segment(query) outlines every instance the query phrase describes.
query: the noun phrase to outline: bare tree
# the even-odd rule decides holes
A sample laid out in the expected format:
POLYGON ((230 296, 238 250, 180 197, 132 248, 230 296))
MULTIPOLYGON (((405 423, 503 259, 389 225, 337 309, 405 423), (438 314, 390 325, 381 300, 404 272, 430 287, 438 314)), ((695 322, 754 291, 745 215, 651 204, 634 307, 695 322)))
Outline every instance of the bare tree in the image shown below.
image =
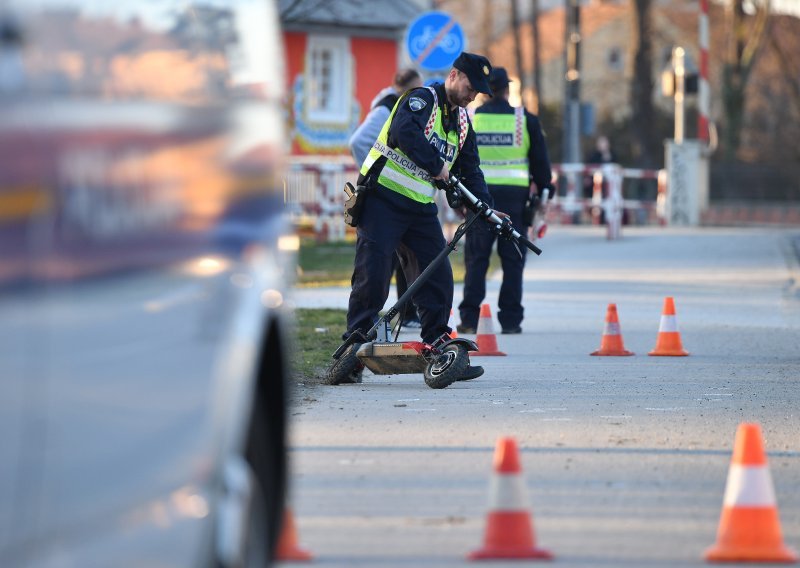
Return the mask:
POLYGON ((658 143, 655 130, 655 113, 653 101, 654 82, 652 74, 653 30, 651 12, 652 0, 631 0, 633 22, 631 44, 634 65, 631 85, 630 100, 632 110, 631 129, 633 147, 632 152, 634 157, 643 167, 651 167, 655 165, 655 157, 658 151, 656 147, 658 143))
POLYGON ((479 31, 481 46, 481 53, 488 55, 490 46, 494 40, 494 20, 493 16, 495 8, 492 3, 487 1, 482 3, 482 16, 481 18, 482 24, 479 31))
POLYGON ((728 42, 722 76, 722 89, 723 109, 725 117, 725 128, 723 134, 725 156, 729 161, 734 158, 740 146, 746 100, 746 87, 758 53, 765 37, 766 25, 770 10, 770 0, 762 0, 758 2, 750 0, 729 0, 726 11, 728 42), (745 1, 754 7, 755 13, 748 25, 745 9, 745 1))

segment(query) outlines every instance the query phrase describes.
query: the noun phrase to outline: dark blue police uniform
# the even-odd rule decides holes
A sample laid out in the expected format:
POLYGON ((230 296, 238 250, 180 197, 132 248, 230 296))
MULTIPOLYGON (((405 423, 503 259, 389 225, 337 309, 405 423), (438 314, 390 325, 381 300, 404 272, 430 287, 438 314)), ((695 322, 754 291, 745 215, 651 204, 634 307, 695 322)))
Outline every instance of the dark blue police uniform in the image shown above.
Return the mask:
MULTIPOLYGON (((357 230, 356 255, 348 309, 346 338, 355 330, 367 331, 373 326, 388 297, 394 252, 400 242, 404 244, 416 255, 420 271, 424 270, 446 245, 436 204, 418 202, 378 184, 377 175, 387 159, 381 156, 367 174, 359 177, 359 184, 372 186, 364 205, 357 230)), ((449 109, 444 84, 435 84, 438 106, 446 137, 447 148, 436 149, 423 134, 435 100, 428 88, 415 89, 400 101, 388 133, 388 145, 392 148, 400 148, 415 164, 433 175, 440 173, 444 163, 442 156, 458 145, 458 109, 449 109), (412 96, 421 99, 427 103, 423 109, 414 110, 407 102, 412 96)), ((449 261, 444 261, 418 290, 413 299, 420 317, 422 340, 430 344, 443 334, 451 331, 448 322, 453 299, 453 276, 449 261)), ((492 205, 492 200, 480 169, 475 133, 470 125, 465 141, 451 169, 476 196, 492 205)))
MULTIPOLYGON (((486 276, 494 243, 497 236, 486 223, 475 223, 467 234, 465 248, 465 264, 466 268, 463 299, 459 306, 461 325, 464 329, 477 327, 481 306, 486 294, 486 276)), ((521 257, 512 241, 501 238, 497 240, 497 249, 502 265, 503 279, 499 293, 497 317, 504 332, 518 332, 524 316, 524 309, 522 305, 522 284, 527 248, 520 247, 521 257)), ((528 153, 529 178, 535 182, 540 191, 551 186, 551 169, 544 137, 538 117, 525 111, 526 123, 531 143, 528 153)), ((518 186, 488 185, 495 208, 508 214, 515 228, 525 226, 522 216, 529 191, 518 186)), ((502 97, 494 97, 476 109, 476 113, 493 113, 514 114, 514 108, 502 97)))

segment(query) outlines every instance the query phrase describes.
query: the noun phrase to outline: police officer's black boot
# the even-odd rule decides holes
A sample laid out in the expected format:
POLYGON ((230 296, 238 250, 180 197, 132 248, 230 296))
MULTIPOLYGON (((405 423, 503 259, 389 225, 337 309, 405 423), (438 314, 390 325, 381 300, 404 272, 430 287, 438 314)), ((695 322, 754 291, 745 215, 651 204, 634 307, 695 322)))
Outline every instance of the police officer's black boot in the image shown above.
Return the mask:
POLYGON ((471 380, 479 377, 484 374, 484 368, 481 366, 473 366, 469 365, 462 376, 456 380, 461 381, 471 380))

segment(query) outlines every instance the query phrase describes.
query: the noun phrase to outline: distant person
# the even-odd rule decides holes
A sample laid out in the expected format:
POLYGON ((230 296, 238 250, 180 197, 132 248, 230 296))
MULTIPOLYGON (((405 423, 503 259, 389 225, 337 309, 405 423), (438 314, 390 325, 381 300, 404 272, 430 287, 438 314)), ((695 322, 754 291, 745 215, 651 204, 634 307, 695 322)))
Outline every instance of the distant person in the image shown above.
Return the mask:
MULTIPOLYGON (((408 90, 417 88, 422 86, 422 78, 416 70, 409 68, 398 70, 395 75, 393 85, 382 89, 372 100, 370 110, 364 120, 353 133, 349 140, 349 146, 354 160, 359 168, 363 163, 400 96, 408 90)), ((408 287, 409 283, 414 281, 419 274, 417 261, 410 249, 400 242, 395 253, 395 258, 393 262, 398 298, 404 294, 408 287)), ((412 302, 407 302, 401 313, 402 327, 417 329, 421 328, 421 323, 412 302)))
POLYGON ((616 157, 611 147, 609 139, 604 135, 599 135, 596 140, 595 150, 590 154, 587 160, 587 163, 592 164, 599 164, 612 163, 616 162, 616 157))
POLYGON ((356 164, 360 167, 363 163, 400 96, 408 90, 423 86, 422 78, 416 70, 409 68, 399 70, 395 75, 393 84, 382 89, 372 100, 369 111, 362 123, 356 129, 349 139, 349 148, 356 164))
MULTIPOLYGON (((504 67, 493 68, 489 81, 493 97, 476 109, 473 121, 482 170, 496 207, 508 214, 515 227, 528 226, 524 213, 528 197, 551 187, 551 168, 544 136, 538 118, 521 107, 512 107, 509 102, 509 78, 504 67)), ((525 264, 526 248, 519 249, 509 240, 499 239, 490 226, 482 223, 473 225, 467 233, 464 257, 466 269, 462 301, 459 307, 461 323, 456 327, 459 333, 476 333, 480 310, 486 291, 486 276, 495 241, 502 265, 503 281, 499 292, 497 316, 504 334, 520 334, 524 312, 522 301, 523 273, 525 264)))
MULTIPOLYGON (((587 166, 601 166, 608 163, 616 163, 617 159, 615 154, 612 149, 608 137, 604 135, 599 135, 595 142, 595 148, 587 157, 585 161, 587 166)), ((587 174, 584 178, 584 198, 589 199, 593 197, 594 184, 593 175, 587 174)), ((604 194, 605 192, 605 182, 604 184, 604 194)))

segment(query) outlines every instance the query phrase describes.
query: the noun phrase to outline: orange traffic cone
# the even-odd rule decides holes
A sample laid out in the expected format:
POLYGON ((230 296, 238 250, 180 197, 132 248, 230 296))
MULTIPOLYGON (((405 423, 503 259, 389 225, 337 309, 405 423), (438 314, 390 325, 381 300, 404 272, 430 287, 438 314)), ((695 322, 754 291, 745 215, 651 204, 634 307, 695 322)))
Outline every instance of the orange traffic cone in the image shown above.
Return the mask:
POLYGON ((686 356, 690 354, 683 349, 675 313, 674 301, 672 297, 666 297, 664 303, 660 324, 656 347, 648 354, 652 356, 686 356))
POLYGON ((275 557, 277 561, 310 561, 313 557, 309 552, 304 550, 299 547, 293 516, 291 509, 287 507, 284 511, 283 523, 281 532, 277 546, 275 557))
POLYGON ((496 335, 493 330, 493 324, 489 304, 483 303, 481 307, 480 315, 476 332, 476 341, 478 348, 478 352, 470 352, 470 356, 505 356, 506 353, 499 351, 496 335))
POLYGON ((796 552, 784 545, 772 481, 763 446, 759 424, 741 423, 737 430, 731 464, 729 470, 716 544, 705 552, 705 559, 712 562, 772 562, 795 563, 798 558, 796 552))
POLYGON ((490 486, 490 511, 488 515, 483 547, 469 554, 469 560, 496 559, 549 559, 553 557, 550 552, 536 547, 533 524, 528 508, 524 482, 521 476, 521 468, 515 438, 505 437, 498 440, 494 456, 494 470, 490 486))
POLYGON ((454 313, 452 307, 450 311, 450 315, 447 326, 451 328, 451 332, 449 333, 450 337, 454 339, 458 337, 455 320, 454 319, 454 313))
POLYGON ((612 303, 608 304, 604 330, 601 342, 600 349, 591 353, 592 356, 630 356, 635 353, 625 350, 621 333, 620 325, 618 319, 616 304, 612 303))

